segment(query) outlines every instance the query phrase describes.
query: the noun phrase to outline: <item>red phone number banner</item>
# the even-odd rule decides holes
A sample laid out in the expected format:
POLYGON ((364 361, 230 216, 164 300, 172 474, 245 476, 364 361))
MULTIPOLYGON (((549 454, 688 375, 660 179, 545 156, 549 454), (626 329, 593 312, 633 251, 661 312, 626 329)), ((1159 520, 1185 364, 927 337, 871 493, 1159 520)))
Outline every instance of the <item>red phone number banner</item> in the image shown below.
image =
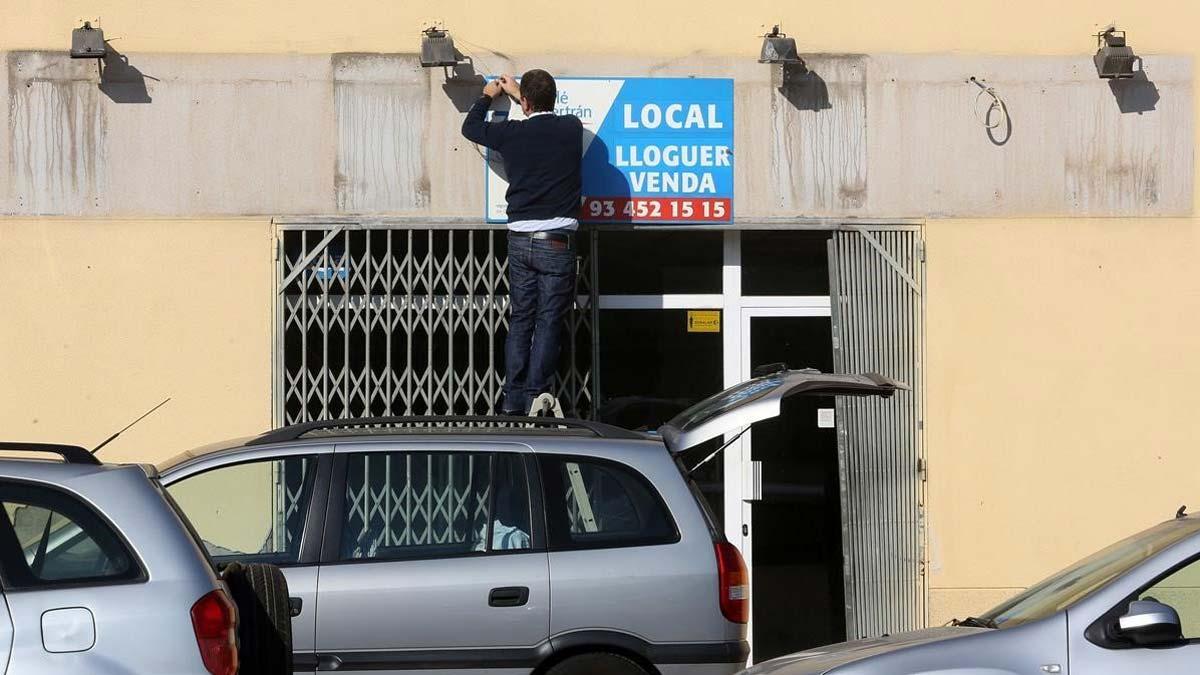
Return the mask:
POLYGON ((732 213, 731 198, 697 198, 677 197, 655 198, 622 198, 584 197, 580 221, 607 223, 636 222, 640 223, 653 222, 676 223, 707 222, 730 222, 732 213))

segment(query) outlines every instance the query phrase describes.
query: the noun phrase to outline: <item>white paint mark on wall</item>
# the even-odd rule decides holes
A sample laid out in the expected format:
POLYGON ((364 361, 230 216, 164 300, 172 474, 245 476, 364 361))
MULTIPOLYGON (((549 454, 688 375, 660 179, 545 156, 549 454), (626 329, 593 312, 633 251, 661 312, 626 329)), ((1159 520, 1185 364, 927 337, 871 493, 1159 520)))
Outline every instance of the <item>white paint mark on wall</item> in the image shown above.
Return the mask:
POLYGON ((426 81, 427 76, 412 55, 334 55, 334 103, 337 127, 337 151, 335 189, 338 211, 353 213, 405 212, 426 209, 430 202, 430 189, 425 160, 426 143, 425 130, 428 123, 429 97, 426 81))

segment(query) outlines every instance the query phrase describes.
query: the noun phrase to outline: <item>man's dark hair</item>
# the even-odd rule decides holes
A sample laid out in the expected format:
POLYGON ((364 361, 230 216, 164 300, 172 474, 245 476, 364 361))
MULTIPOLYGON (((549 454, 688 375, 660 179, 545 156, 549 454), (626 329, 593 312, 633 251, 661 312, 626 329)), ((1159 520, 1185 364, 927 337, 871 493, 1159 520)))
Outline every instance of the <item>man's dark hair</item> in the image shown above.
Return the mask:
POLYGON ((519 85, 519 89, 522 96, 528 100, 534 112, 553 111, 557 95, 555 79, 546 71, 539 69, 534 69, 523 74, 519 85))

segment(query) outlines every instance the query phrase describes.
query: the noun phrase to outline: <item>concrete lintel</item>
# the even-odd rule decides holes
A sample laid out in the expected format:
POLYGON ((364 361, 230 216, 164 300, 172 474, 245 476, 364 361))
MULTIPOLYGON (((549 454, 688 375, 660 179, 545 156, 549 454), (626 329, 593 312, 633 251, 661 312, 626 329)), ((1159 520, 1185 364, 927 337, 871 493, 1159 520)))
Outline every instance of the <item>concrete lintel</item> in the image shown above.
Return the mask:
MULTIPOLYGON (((900 218, 878 218, 766 217, 745 217, 728 224, 664 225, 633 225, 629 224, 587 225, 589 229, 608 230, 783 230, 789 229, 830 230, 864 228, 918 229, 924 225, 924 219, 900 218)), ((285 229, 327 229, 331 227, 351 229, 506 229, 504 223, 490 223, 478 218, 463 216, 379 215, 354 216, 337 214, 333 215, 301 215, 279 216, 272 219, 273 224, 285 229)))

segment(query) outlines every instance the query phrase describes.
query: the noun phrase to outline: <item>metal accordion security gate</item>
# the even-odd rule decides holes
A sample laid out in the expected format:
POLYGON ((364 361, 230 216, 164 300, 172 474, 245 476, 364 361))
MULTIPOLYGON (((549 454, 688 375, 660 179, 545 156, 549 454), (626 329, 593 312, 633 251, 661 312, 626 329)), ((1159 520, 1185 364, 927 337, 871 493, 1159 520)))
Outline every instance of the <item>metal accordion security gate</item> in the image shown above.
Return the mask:
MULTIPOLYGON (((503 383, 503 352, 508 323, 507 232, 501 228, 362 223, 287 223, 277 226, 277 291, 273 396, 275 424, 284 425, 313 420, 408 415, 479 415, 498 411, 503 383)), ((592 414, 596 397, 594 376, 596 310, 593 233, 580 236, 577 303, 569 315, 555 391, 566 411, 585 418, 592 414)))
POLYGON ((839 372, 878 372, 907 383, 912 390, 899 392, 891 399, 839 397, 837 409, 845 575, 846 626, 848 639, 881 635, 924 627, 926 620, 925 530, 924 507, 926 494, 923 431, 924 405, 924 333, 923 329, 924 253, 920 228, 846 228, 836 231, 828 244, 835 369, 839 372))

